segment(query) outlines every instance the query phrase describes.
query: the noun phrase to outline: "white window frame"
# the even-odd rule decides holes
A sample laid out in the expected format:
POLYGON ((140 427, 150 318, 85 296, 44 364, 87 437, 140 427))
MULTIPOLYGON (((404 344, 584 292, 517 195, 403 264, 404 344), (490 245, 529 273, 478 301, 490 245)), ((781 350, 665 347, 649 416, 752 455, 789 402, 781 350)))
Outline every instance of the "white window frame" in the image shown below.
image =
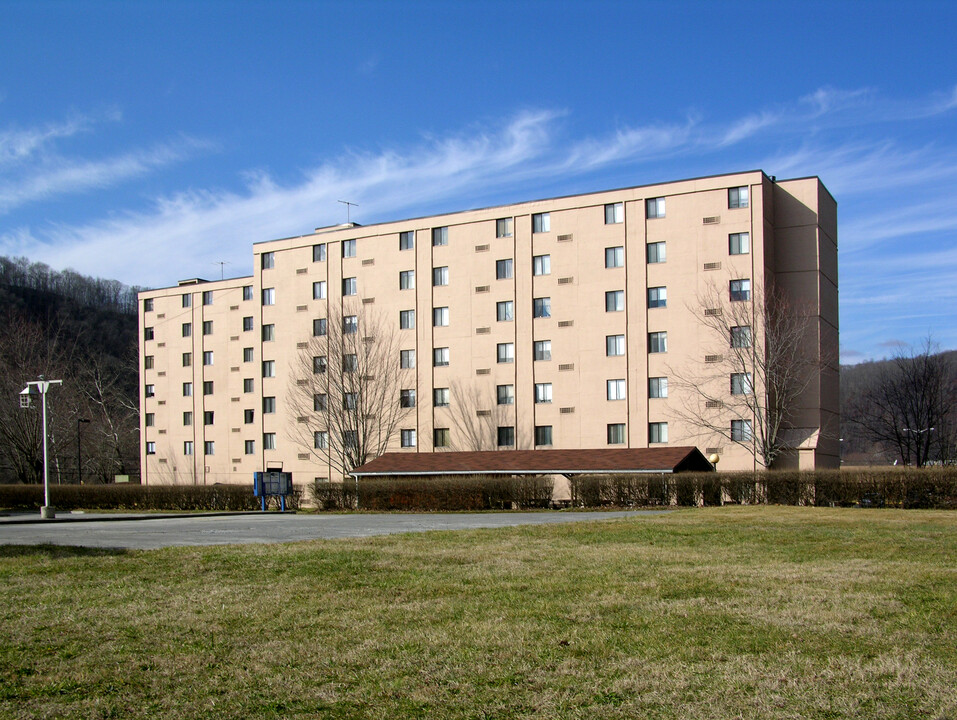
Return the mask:
POLYGON ((497 363, 514 363, 514 342, 507 342, 505 343, 498 343, 496 346, 497 363))
POLYGON ((626 380, 622 378, 623 379, 612 379, 606 380, 606 399, 609 401, 621 401, 627 399, 627 385, 626 380))
POLYGON ((606 335, 606 357, 618 357, 625 356, 627 350, 624 334, 606 335))
POLYGON ((624 247, 622 246, 605 247, 605 268, 607 269, 624 267, 624 247))
POLYGON ((648 332, 648 354, 656 354, 667 353, 667 331, 648 332))
POLYGON ((605 291, 605 312, 623 312, 625 308, 624 290, 605 291))
POLYGON ((650 198, 646 200, 646 219, 658 219, 666 217, 666 200, 663 196, 656 198, 650 198))
POLYGON ((544 254, 542 255, 533 256, 533 276, 546 276, 551 274, 550 254, 544 254))
POLYGON ((545 233, 550 232, 550 213, 547 212, 543 213, 537 213, 532 215, 532 233, 545 233))
POLYGON ((652 309, 667 308, 667 289, 665 286, 649 287, 648 290, 648 308, 652 309))
POLYGON ((649 444, 663 444, 668 442, 668 423, 666 422, 656 421, 658 422, 649 422, 649 444))
POLYGON ((664 376, 659 377, 649 377, 649 399, 663 399, 668 397, 668 378, 664 376))
POLYGON ((538 341, 534 341, 533 348, 533 357, 534 361, 551 361, 551 340, 540 340, 538 341))
POLYGON ((606 204, 604 207, 605 225, 623 223, 624 217, 623 203, 621 202, 606 204))
POLYGON ((433 327, 445 327, 449 326, 449 309, 446 305, 442 307, 433 307, 433 327))
POLYGON ((553 388, 552 383, 535 383, 534 396, 534 402, 537 404, 548 404, 552 403, 553 393, 553 388))

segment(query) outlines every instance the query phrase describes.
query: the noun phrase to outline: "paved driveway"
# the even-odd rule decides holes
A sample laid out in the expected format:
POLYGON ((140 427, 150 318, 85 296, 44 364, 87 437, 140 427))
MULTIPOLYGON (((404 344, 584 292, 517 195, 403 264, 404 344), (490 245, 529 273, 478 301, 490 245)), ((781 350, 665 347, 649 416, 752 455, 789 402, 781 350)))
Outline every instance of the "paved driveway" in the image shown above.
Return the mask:
POLYGON ((23 523, 12 517, 0 523, 0 544, 55 544, 107 548, 150 549, 172 546, 291 542, 305 540, 371 536, 435 530, 451 530, 578 522, 655 515, 669 511, 634 511, 502 513, 342 514, 301 514, 257 513, 222 516, 150 516, 146 519, 112 515, 102 516, 92 515, 72 516, 63 513, 54 521, 23 523))

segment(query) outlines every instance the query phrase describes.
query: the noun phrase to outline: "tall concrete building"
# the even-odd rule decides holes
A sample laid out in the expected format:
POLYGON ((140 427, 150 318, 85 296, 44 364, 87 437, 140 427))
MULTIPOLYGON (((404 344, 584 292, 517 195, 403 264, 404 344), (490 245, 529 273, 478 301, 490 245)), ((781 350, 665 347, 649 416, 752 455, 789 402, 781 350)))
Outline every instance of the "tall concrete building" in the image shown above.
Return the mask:
POLYGON ((253 276, 212 282, 196 279, 141 294, 140 322, 142 477, 144 483, 248 483, 254 471, 281 466, 301 482, 342 479, 342 463, 321 450, 330 443, 324 395, 306 409, 302 395, 314 389, 304 367, 321 376, 341 372, 343 360, 321 350, 331 331, 355 333, 368 343, 394 342, 395 355, 381 371, 396 378, 395 405, 401 408, 388 449, 414 453, 485 449, 592 449, 696 445, 705 454, 719 453, 721 470, 762 468, 759 436, 764 423, 741 395, 767 396, 761 355, 767 356, 765 305, 773 290, 790 314, 802 317, 800 352, 805 372, 786 412, 782 451, 774 465, 808 468, 838 466, 838 306, 836 202, 816 177, 778 181, 758 170, 362 226, 353 223, 253 245, 253 276), (755 348, 752 367, 736 368, 725 363, 742 344, 755 348), (377 339, 363 332, 374 317, 377 339))

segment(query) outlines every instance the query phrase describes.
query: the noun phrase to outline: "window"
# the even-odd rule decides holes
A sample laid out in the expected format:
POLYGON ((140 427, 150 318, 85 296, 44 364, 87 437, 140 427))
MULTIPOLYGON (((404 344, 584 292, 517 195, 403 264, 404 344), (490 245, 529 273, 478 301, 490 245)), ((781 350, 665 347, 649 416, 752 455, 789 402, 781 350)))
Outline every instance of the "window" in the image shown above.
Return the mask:
POLYGON ((344 316, 342 322, 342 330, 343 334, 356 334, 358 331, 358 317, 354 315, 350 316, 344 316))
POLYGON ((605 249, 605 268, 616 268, 624 266, 624 250, 623 246, 617 246, 615 247, 609 247, 605 249))
POLYGON ((190 411, 185 411, 182 416, 183 420, 183 426, 191 426, 193 423, 193 413, 190 411))
POLYGON ((663 353, 667 352, 667 332, 652 332, 648 334, 648 353, 663 353))
POLYGON ((448 227, 432 228, 432 246, 444 246, 448 245, 448 227))
POLYGON ((214 424, 214 411, 204 411, 203 416, 203 422, 204 426, 210 426, 214 424))
POLYGON ((317 300, 321 299, 325 299, 327 296, 327 285, 326 281, 317 281, 313 283, 313 299, 317 300))
POLYGON ((552 425, 547 425, 545 426, 535 426, 535 446, 548 446, 552 445, 552 425))
POLYGON ((246 440, 244 443, 244 451, 246 455, 251 455, 255 454, 255 440, 246 440))
POLYGON ((622 423, 607 424, 607 444, 612 445, 625 443, 625 424, 622 423))
POLYGON ((537 276, 548 275, 550 274, 550 255, 533 256, 533 275, 537 276))
POLYGON ((551 360, 551 344, 550 340, 534 341, 534 361, 547 361, 551 360))
POLYGON ((751 347, 752 342, 751 327, 749 326, 734 326, 730 328, 731 340, 731 348, 747 348, 751 347))
POLYGON ((202 294, 202 305, 213 305, 213 291, 204 291, 202 294))
POLYGON ((204 444, 204 455, 215 455, 215 445, 214 441, 205 441, 204 444))
POLYGON ((268 396, 262 398, 263 404, 263 414, 275 414, 276 410, 276 398, 268 396))
POLYGON ((264 288, 262 291, 262 305, 266 306, 275 304, 275 288, 264 288))
POLYGON ((405 231, 399 233, 399 251, 410 250, 414 249, 414 231, 405 231))
POLYGON ((243 348, 243 363, 250 362, 254 362, 254 348, 249 347, 247 348, 243 348))
POLYGON ((356 239, 351 239, 342 241, 342 258, 352 258, 356 257, 357 251, 356 239))
POLYGON ((497 405, 514 405, 514 385, 510 384, 497 386, 497 405))
POLYGON ((254 318, 251 316, 243 317, 243 331, 246 332, 254 330, 254 318))
POLYGON ((253 286, 249 285, 247 286, 243 286, 242 291, 242 297, 243 301, 249 301, 253 300, 254 295, 253 286))
POLYGON ((343 372, 350 373, 358 371, 358 359, 357 354, 344 354, 342 365, 343 372))
POLYGON ((213 334, 213 321, 203 321, 203 334, 204 336, 213 334))
POLYGON ((416 367, 415 358, 415 350, 400 350, 400 368, 405 369, 412 369, 416 367))
MULTIPOLYGON (((192 396, 192 382, 184 382, 182 385, 182 394, 184 397, 188 397, 192 396)), ((147 387, 152 387, 151 385, 147 387)))
POLYGON ((210 366, 214 364, 214 355, 213 351, 203 351, 203 366, 210 366))
POLYGON ((275 450, 277 446, 276 441, 276 433, 271 432, 269 433, 263 433, 263 446, 264 450, 275 450))
POLYGON ((203 381, 203 395, 205 396, 214 395, 214 381, 203 381))
POLYGON ((442 347, 433 349, 433 363, 434 367, 449 366, 449 347, 442 347))
POLYGON ((153 311, 154 307, 154 303, 153 299, 144 299, 144 312, 153 311))
POLYGON ((342 296, 353 296, 357 295, 357 278, 353 277, 348 277, 342 279, 342 296))
POLYGON ((449 307, 438 307, 433 309, 433 327, 445 327, 449 325, 449 307))
POLYGON ((413 389, 402 389, 400 392, 400 407, 405 408, 413 408, 416 404, 416 391, 413 389))
POLYGON ((535 386, 535 396, 534 394, 535 403, 552 403, 552 383, 536 383, 535 386))
POLYGON ((510 447, 515 445, 515 433, 514 426, 499 426, 497 429, 497 445, 500 447, 510 447))
POLYGON ((194 445, 193 441, 184 441, 183 448, 183 454, 189 456, 194 455, 194 445))
POLYGON ((187 293, 182 295, 181 298, 182 304, 181 302, 183 308, 187 308, 191 307, 192 303, 192 295, 187 293))
POLYGON ((314 448, 319 449, 328 449, 328 431, 314 431, 314 448))
POLYGON ((497 363, 510 363, 514 362, 514 343, 497 343, 497 363))
POLYGON ((647 244, 647 262, 651 264, 666 263, 666 246, 665 242, 655 242, 647 244))
POLYGON ((271 360, 262 362, 262 374, 264 378, 270 378, 275 377, 275 361, 271 360))
POLYGON ((327 410, 328 406, 328 398, 326 394, 322 393, 317 393, 319 394, 314 394, 313 401, 313 408, 315 412, 323 412, 327 410))
POLYGON ((605 298, 606 312, 619 312, 624 311, 625 307, 624 302, 624 290, 617 290, 615 291, 609 291, 605 293, 605 298))
POLYGON ((355 448, 358 444, 358 435, 357 431, 349 430, 343 432, 342 439, 342 443, 345 448, 355 448))
POLYGON ((749 204, 749 186, 741 186, 743 187, 729 188, 728 193, 728 209, 748 208, 749 204))
POLYGON ((668 422, 651 422, 649 425, 649 443, 664 443, 668 442, 668 422))
POLYGON ((406 271, 400 271, 399 276, 399 284, 400 290, 407 290, 415 288, 415 277, 414 270, 408 270, 406 271))
POLYGON ((653 198, 646 200, 646 217, 649 219, 665 218, 665 198, 653 198))
POLYGON ((625 379, 612 379, 606 381, 606 397, 608 401, 626 400, 626 383, 625 379))
POLYGON ((737 442, 749 442, 752 438, 752 425, 750 420, 731 420, 731 440, 737 442))
POLYGON ((326 259, 326 244, 324 243, 313 245, 313 262, 324 262, 326 259))
POLYGON ((432 281, 433 286, 447 286, 449 282, 448 266, 438 267, 433 268, 432 281))
POLYGON ((253 378, 244 378, 243 383, 243 393, 253 393, 255 389, 254 380, 253 378))
POLYGON ((513 301, 501 301, 496 303, 497 322, 508 322, 514 320, 514 305, 513 301))
POLYGON ((155 424, 155 413, 145 413, 145 427, 153 427, 155 424))
POLYGON ((610 335, 606 337, 606 356, 625 356, 625 335, 610 335))
POLYGON ((357 393, 353 392, 347 392, 343 394, 343 402, 342 406, 344 410, 357 410, 357 393))
POLYGON ((416 443, 416 430, 412 429, 401 429, 401 447, 408 448, 415 447, 416 443))
POLYGON ((617 203, 607 204, 604 206, 605 224, 618 224, 623 222, 623 203, 617 203))
POLYGON ((156 455, 156 443, 152 441, 148 441, 146 444, 146 455, 156 455))
POLYGON ((400 329, 415 329, 415 310, 404 310, 400 312, 400 329))
POLYGON ((550 231, 550 213, 539 213, 537 214, 533 214, 532 219, 532 233, 542 233, 550 231))
POLYGON ((648 308, 665 308, 667 305, 667 292, 666 287, 652 287, 648 289, 648 308))
POLYGON ((450 433, 448 428, 435 428, 433 431, 433 446, 437 448, 440 447, 448 447, 450 443, 450 433))
POLYGON ((436 407, 449 407, 449 388, 433 388, 433 405, 436 407))
POLYGON ((753 393, 752 377, 750 373, 731 373, 731 395, 749 395, 753 393))
POLYGON ((154 356, 150 355, 144 356, 144 369, 153 369, 154 365, 154 356))
POLYGON ((513 259, 502 259, 496 261, 496 279, 509 279, 513 277, 513 259))
POLYGON ((313 356, 313 374, 322 374, 326 373, 327 369, 327 360, 326 356, 313 356))
POLYGON ((730 297, 731 301, 746 301, 750 300, 751 293, 750 290, 750 280, 748 279, 730 280, 730 297))
POLYGON ((542 298, 533 298, 533 318, 547 318, 551 316, 550 305, 550 298, 546 297, 542 298))
POLYGON ((513 233, 512 228, 513 218, 505 218, 496 220, 496 238, 512 237, 513 233))
POLYGON ((191 337, 191 331, 192 327, 191 323, 182 323, 181 329, 182 337, 191 337))
POLYGON ((275 328, 274 324, 266 324, 262 326, 261 335, 262 341, 267 342, 275 340, 275 328))
POLYGON ((252 424, 254 421, 254 416, 255 414, 253 409, 244 409, 244 424, 252 424))
POLYGON ((668 398, 668 377, 651 377, 649 380, 649 398, 668 398))
POLYGON ((191 367, 191 352, 187 352, 182 354, 182 367, 191 367))
POLYGON ((274 252, 265 252, 261 254, 261 269, 270 269, 274 268, 275 264, 274 252))
POLYGON ((729 235, 729 254, 732 255, 748 254, 750 251, 750 244, 749 233, 735 233, 729 235))
POLYGON ((319 337, 327 335, 327 319, 325 318, 313 319, 313 336, 319 337))

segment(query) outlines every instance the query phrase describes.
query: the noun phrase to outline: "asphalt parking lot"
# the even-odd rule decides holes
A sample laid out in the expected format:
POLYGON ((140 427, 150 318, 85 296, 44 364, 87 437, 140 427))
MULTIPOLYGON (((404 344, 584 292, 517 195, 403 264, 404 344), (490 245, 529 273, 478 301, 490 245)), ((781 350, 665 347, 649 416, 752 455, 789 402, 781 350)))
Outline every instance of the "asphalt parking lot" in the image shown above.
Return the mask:
POLYGON ((654 511, 457 513, 341 514, 246 513, 209 516, 158 515, 136 516, 59 513, 56 520, 35 521, 36 515, 13 515, 0 518, 0 544, 53 544, 100 548, 153 549, 165 547, 255 543, 262 544, 321 539, 350 538, 438 530, 457 530, 604 520, 608 521, 628 517, 657 515, 667 511, 654 511))

